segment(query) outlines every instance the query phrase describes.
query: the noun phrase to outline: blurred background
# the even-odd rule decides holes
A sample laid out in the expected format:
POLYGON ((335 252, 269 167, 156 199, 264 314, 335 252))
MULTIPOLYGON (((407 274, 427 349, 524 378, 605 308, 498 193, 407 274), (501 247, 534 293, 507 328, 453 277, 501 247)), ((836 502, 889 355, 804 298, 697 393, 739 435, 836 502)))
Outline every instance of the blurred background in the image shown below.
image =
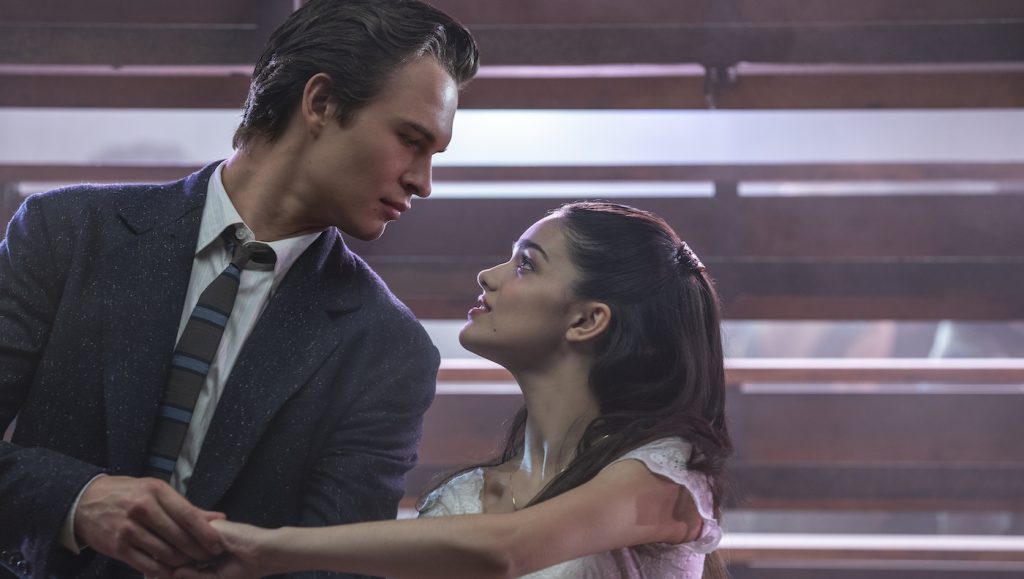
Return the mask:
MULTIPOLYGON (((508 374, 460 349, 456 334, 476 297, 476 271, 505 260, 520 232, 551 208, 581 198, 613 199, 664 215, 701 257, 724 297, 729 380, 729 421, 737 449, 730 466, 724 550, 734 578, 996 578, 1024 576, 1024 102, 1024 1, 999 0, 436 0, 476 34, 484 59, 480 75, 463 93, 451 147, 436 159, 434 192, 373 243, 351 243, 424 322, 444 356, 436 401, 427 418, 420 465, 410 476, 405 514, 431 478, 459 464, 490 458, 521 399, 508 374)), ((291 0, 123 1, 0 0, 0 215, 5 223, 26 195, 71 182, 171 181, 229 153, 252 66, 268 35, 299 3, 291 0)))

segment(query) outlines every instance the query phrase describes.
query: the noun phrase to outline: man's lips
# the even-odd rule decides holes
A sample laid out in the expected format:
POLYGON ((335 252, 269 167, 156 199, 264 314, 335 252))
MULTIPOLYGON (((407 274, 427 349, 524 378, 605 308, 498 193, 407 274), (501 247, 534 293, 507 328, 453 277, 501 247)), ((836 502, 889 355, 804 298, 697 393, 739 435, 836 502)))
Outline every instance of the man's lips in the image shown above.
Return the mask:
POLYGON ((409 204, 405 202, 397 202, 385 199, 380 200, 387 210, 388 217, 393 220, 398 219, 402 213, 410 208, 409 204))

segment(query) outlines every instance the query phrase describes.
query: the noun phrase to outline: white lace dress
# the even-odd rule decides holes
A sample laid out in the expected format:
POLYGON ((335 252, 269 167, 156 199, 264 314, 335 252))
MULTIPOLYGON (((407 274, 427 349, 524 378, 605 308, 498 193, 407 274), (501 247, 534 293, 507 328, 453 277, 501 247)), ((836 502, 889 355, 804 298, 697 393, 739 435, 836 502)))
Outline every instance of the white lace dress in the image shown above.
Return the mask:
MULTIPOLYGON (((703 473, 686 470, 686 463, 692 447, 677 436, 654 441, 625 454, 614 462, 625 460, 638 460, 652 472, 675 482, 684 487, 692 494, 699 512, 704 520, 700 537, 693 542, 681 544, 653 544, 601 553, 567 561, 525 576, 531 579, 606 579, 611 578, 634 579, 695 579, 701 577, 705 555, 715 549, 722 537, 722 531, 713 515, 711 491, 703 473)), ((482 513, 481 497, 484 481, 484 469, 476 469, 458 476, 425 497, 418 506, 419 517, 431 517, 482 513)))

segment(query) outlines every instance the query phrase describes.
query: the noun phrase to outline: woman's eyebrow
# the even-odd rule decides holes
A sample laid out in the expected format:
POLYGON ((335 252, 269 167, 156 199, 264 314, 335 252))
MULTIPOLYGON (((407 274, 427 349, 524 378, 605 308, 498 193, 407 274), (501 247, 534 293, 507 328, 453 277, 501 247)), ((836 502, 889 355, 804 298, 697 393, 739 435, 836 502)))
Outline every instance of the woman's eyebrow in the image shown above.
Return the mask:
POLYGON ((528 239, 524 239, 517 242, 514 247, 516 249, 531 249, 535 250, 543 256, 546 261, 550 261, 550 260, 543 248, 538 244, 528 239))

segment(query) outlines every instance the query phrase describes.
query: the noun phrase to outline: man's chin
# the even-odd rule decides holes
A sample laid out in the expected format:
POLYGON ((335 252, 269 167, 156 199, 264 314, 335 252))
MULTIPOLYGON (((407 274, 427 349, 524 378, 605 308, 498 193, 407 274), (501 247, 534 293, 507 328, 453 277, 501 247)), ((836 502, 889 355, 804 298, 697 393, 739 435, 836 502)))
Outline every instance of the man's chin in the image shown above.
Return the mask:
POLYGON ((352 230, 353 231, 343 230, 343 231, 350 236, 361 241, 373 241, 381 237, 386 227, 386 223, 385 223, 374 229, 352 230))

